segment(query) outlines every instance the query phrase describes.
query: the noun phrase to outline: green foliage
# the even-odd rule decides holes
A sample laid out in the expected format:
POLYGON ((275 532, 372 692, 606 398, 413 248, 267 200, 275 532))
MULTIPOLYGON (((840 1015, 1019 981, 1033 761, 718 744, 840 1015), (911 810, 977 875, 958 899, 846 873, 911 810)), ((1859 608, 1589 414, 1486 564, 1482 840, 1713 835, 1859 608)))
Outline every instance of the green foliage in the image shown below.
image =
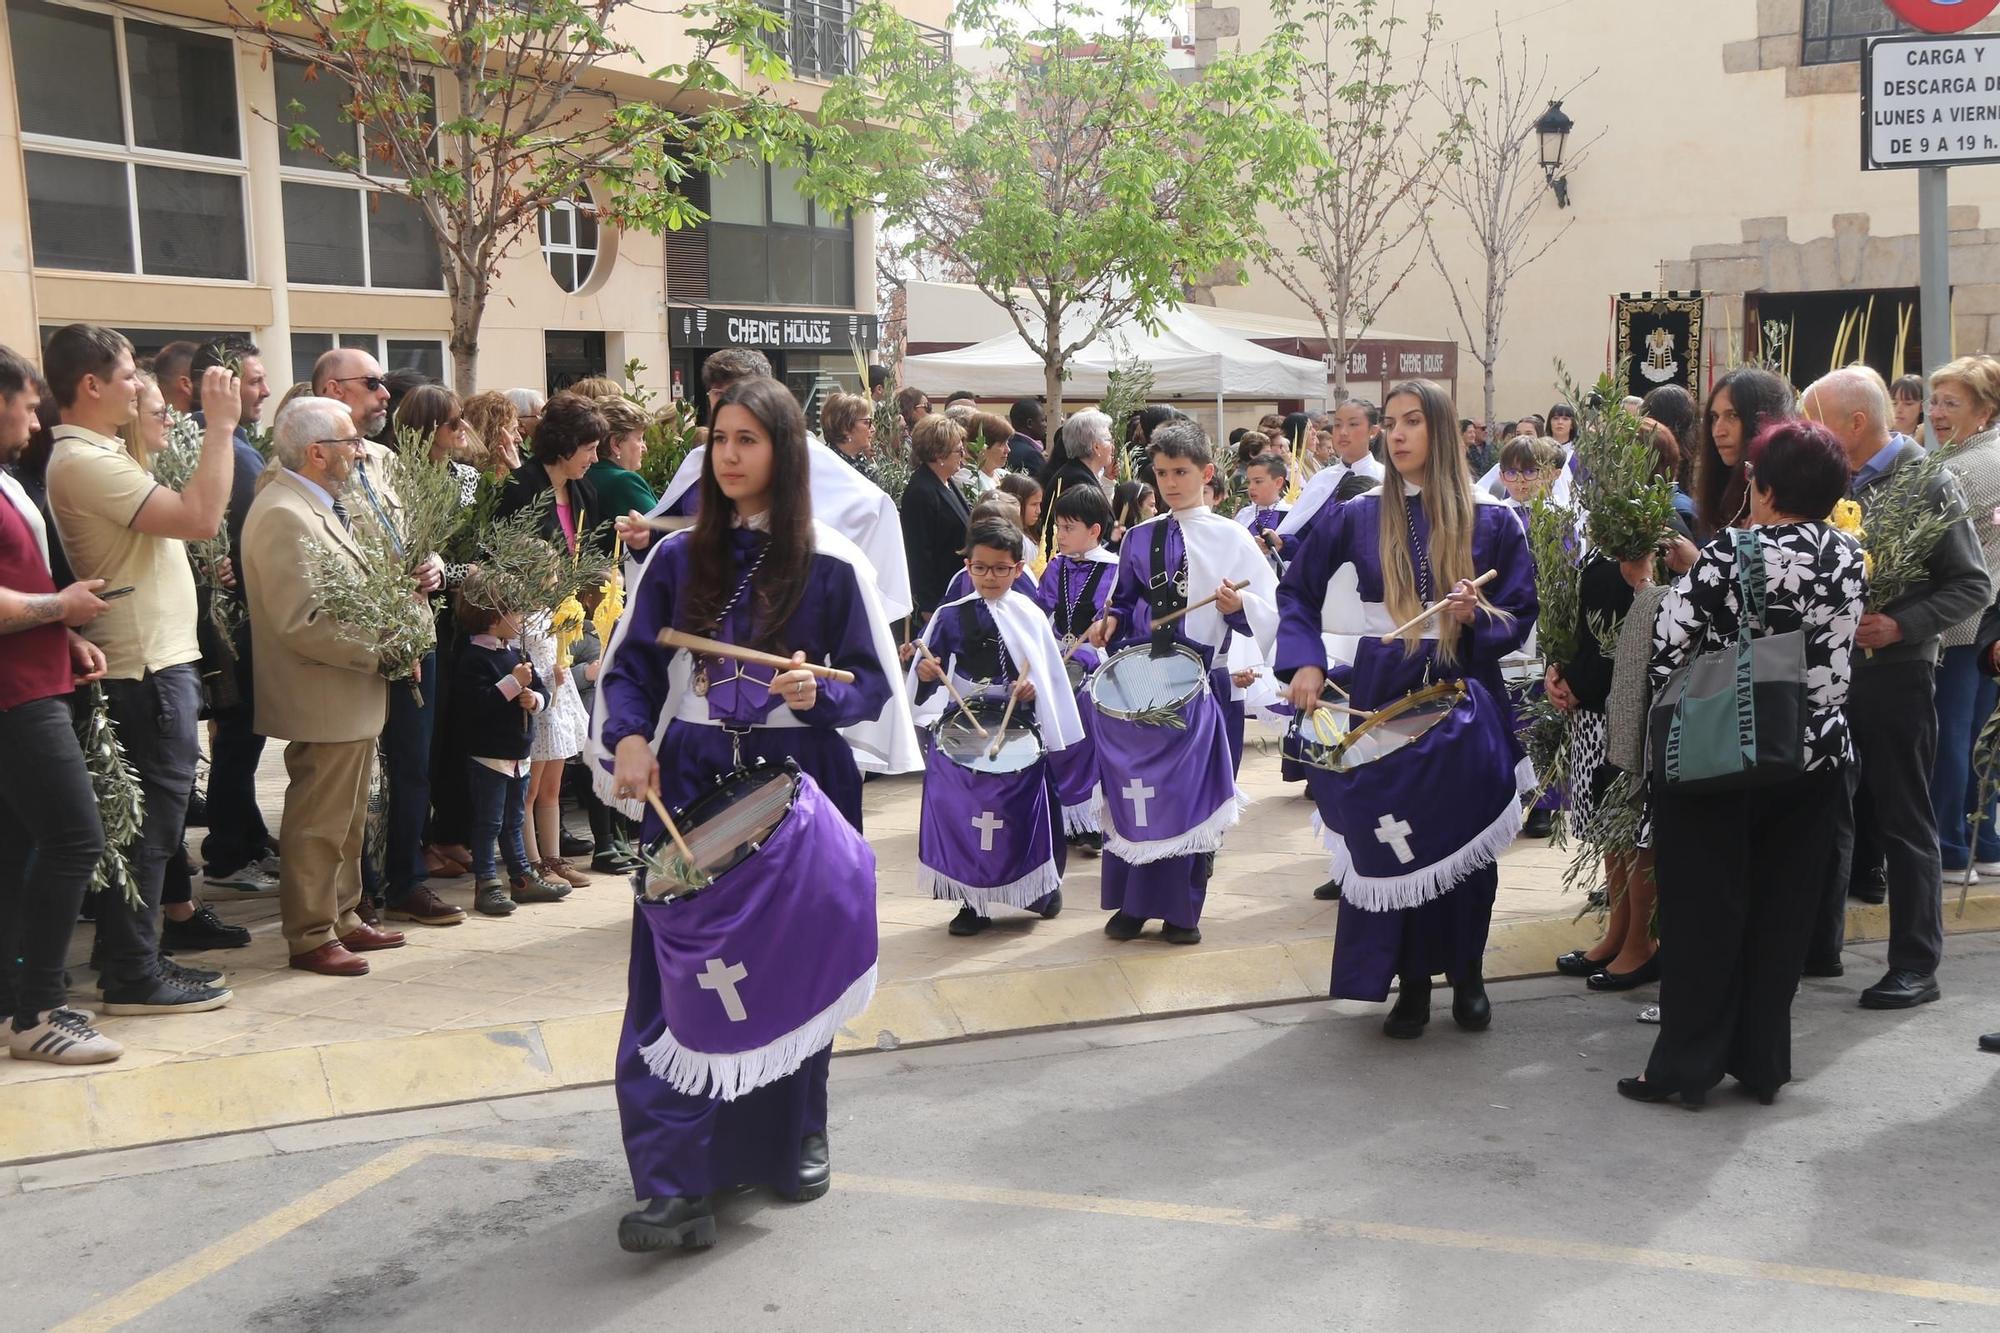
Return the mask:
POLYGON ((1575 512, 1545 496, 1537 497, 1530 507, 1529 544, 1535 564, 1539 610, 1535 625, 1537 646, 1544 661, 1566 663, 1575 657, 1579 642, 1581 551, 1577 537, 1575 512))
POLYGON ((563 544, 541 535, 554 496, 546 491, 512 515, 489 523, 478 535, 482 569, 495 578, 502 607, 527 619, 549 611, 603 582, 609 573, 608 562, 595 552, 600 542, 608 542, 605 525, 579 535, 577 551, 573 556, 563 544))
POLYGON ((143 789, 126 756, 100 685, 88 685, 90 712, 78 723, 78 738, 85 760, 104 833, 104 849, 94 869, 89 892, 96 893, 112 888, 122 894, 127 904, 136 909, 143 906, 143 899, 131 865, 129 850, 143 833, 143 789))
POLYGON ((1860 496, 1864 524, 1863 547, 1866 556, 1868 580, 1865 610, 1878 613, 1908 593, 1915 584, 1928 578, 1927 563, 1941 537, 1963 516, 1949 497, 1957 495, 1955 487, 1940 486, 1948 477, 1945 463, 1953 451, 1945 446, 1898 466, 1887 478, 1867 488, 1860 496))
MULTIPOLYGON (((235 634, 247 621, 247 610, 239 594, 225 587, 221 576, 223 562, 231 556, 229 535, 226 526, 211 537, 185 543, 202 593, 203 609, 221 644, 234 659, 236 653, 235 634)), ((202 428, 192 417, 175 411, 168 429, 165 446, 152 460, 152 475, 161 485, 177 493, 183 491, 197 470, 202 450, 202 428)))
POLYGON ((1591 550, 1623 562, 1653 556, 1674 527, 1673 480, 1657 474, 1658 455, 1650 443, 1650 429, 1622 407, 1618 383, 1609 373, 1600 376, 1593 392, 1584 393, 1558 362, 1557 381, 1562 400, 1578 406, 1574 447, 1582 463, 1575 482, 1576 501, 1586 516, 1586 534, 1591 550))
MULTIPOLYGON (((411 680, 422 658, 436 645, 435 621, 428 599, 419 592, 411 576, 411 559, 399 551, 392 535, 374 521, 355 521, 350 532, 357 555, 313 539, 302 547, 304 572, 316 602, 338 627, 342 637, 379 654, 381 675, 392 681, 411 680)), ((347 506, 351 513, 368 513, 373 508, 358 497, 358 488, 350 483, 347 506)))
POLYGON ((1152 400, 1156 380, 1151 365, 1141 359, 1115 359, 1107 378, 1106 389, 1098 408, 1111 418, 1113 437, 1121 467, 1120 480, 1126 479, 1130 464, 1129 451, 1125 445, 1134 419, 1152 400))

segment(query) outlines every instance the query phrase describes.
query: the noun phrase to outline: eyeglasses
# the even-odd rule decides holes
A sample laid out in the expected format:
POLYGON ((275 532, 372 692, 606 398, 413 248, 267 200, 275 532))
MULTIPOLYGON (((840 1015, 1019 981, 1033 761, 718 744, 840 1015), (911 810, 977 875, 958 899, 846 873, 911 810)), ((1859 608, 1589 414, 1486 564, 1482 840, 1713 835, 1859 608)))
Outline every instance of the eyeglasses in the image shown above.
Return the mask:
POLYGON ((1019 567, 1018 562, 1001 565, 991 565, 976 563, 968 564, 968 570, 974 577, 1002 577, 1011 576, 1019 567))
POLYGON ((368 391, 373 392, 381 390, 385 387, 385 380, 380 375, 366 375, 364 376, 334 377, 329 382, 336 383, 361 383, 368 391))
POLYGON ((1504 481, 1524 482, 1535 479, 1539 476, 1539 472, 1522 470, 1505 469, 1501 472, 1501 476, 1504 481))
POLYGON ((365 437, 355 436, 349 437, 322 439, 317 439, 310 442, 316 445, 338 445, 358 448, 366 443, 365 437))
POLYGON ((166 407, 146 413, 163 424, 171 425, 175 415, 173 409, 166 407))

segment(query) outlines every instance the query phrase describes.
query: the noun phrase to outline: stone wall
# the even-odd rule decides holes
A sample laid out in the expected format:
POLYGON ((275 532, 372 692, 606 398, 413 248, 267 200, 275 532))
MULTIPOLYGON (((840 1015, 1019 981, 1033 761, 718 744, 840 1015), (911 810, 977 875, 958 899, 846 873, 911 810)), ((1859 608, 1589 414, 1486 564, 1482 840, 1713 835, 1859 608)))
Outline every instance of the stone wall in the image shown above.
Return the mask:
MULTIPOLYGON (((1755 0, 1758 37, 1723 44, 1722 53, 1724 71, 1733 74, 1783 69, 1787 96, 1796 97, 1838 93, 1857 94, 1860 88, 1860 62, 1803 66, 1803 0, 1755 0)), ((1974 24, 1970 31, 1978 33, 2000 31, 2000 14, 1974 24)))

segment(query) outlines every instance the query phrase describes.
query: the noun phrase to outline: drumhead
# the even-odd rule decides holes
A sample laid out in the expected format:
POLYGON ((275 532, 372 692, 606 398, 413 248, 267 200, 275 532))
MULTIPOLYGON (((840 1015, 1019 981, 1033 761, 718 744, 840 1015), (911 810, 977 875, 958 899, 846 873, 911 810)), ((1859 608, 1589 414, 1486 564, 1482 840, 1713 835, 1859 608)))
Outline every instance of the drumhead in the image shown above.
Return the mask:
POLYGON ((1175 644, 1167 654, 1155 658, 1150 642, 1123 649, 1107 658, 1090 680, 1091 701, 1102 714, 1124 720, 1139 720, 1160 710, 1177 710, 1207 687, 1208 668, 1198 653, 1184 645, 1175 644))
POLYGON ((955 764, 970 771, 997 774, 1010 774, 1024 771, 1043 758, 1044 746, 1034 725, 1023 717, 1019 707, 1003 732, 999 721, 1006 710, 1005 700, 982 698, 968 700, 966 711, 954 708, 933 727, 933 743, 938 752, 955 764), (983 737, 974 726, 974 720, 987 732, 983 737))
POLYGON ((1355 725, 1324 766, 1336 771, 1349 772, 1380 760, 1412 744, 1450 716, 1467 695, 1463 682, 1447 681, 1429 686, 1376 712, 1355 725))
POLYGON ((646 846, 645 897, 690 896, 704 878, 711 880, 744 862, 775 831, 794 806, 800 784, 794 766, 759 763, 724 775, 713 788, 671 813, 693 857, 695 874, 687 874, 677 845, 666 831, 646 846), (675 873, 663 876, 653 866, 671 867, 675 873))

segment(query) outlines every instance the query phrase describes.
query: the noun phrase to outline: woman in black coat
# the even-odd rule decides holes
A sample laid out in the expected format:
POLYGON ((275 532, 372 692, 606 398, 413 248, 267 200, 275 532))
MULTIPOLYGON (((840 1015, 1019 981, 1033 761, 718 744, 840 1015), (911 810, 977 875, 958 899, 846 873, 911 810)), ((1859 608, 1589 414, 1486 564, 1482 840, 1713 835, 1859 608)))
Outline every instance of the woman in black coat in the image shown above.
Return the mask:
POLYGON ((1054 553, 1054 500, 1062 491, 1088 485, 1104 488, 1103 476, 1112 469, 1116 451, 1112 436, 1112 421, 1104 413, 1092 410, 1074 413, 1063 423, 1047 463, 1038 479, 1044 499, 1038 533, 1033 534, 1041 552, 1054 553))
POLYGON ((610 433, 606 419, 586 398, 563 392, 548 401, 533 440, 531 459, 509 477, 496 505, 495 518, 506 518, 533 504, 543 495, 551 495, 541 515, 540 532, 550 540, 561 540, 573 554, 582 542, 608 556, 612 549, 611 515, 603 514, 595 489, 583 476, 597 459, 598 444, 610 433))
POLYGON ((969 518, 969 505, 951 480, 961 468, 965 455, 963 427, 946 416, 934 415, 921 418, 912 432, 912 458, 916 466, 900 503, 900 516, 914 606, 919 624, 936 608, 954 574, 963 566, 962 552, 969 518))

